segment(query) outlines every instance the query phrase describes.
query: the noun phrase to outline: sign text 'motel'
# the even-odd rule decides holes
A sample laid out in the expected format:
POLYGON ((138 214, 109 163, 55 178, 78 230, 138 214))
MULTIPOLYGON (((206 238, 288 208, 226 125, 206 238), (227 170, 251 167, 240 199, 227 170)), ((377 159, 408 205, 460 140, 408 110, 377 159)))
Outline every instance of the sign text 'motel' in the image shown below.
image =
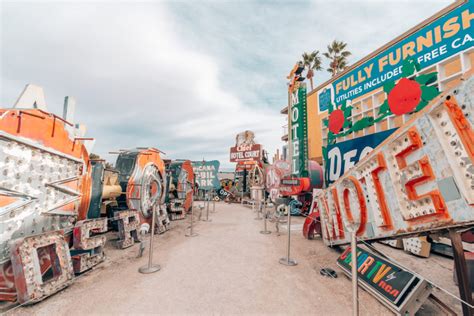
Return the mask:
POLYGON ((290 113, 291 127, 289 132, 291 144, 291 155, 292 159, 291 164, 291 174, 298 177, 308 177, 307 163, 308 165, 307 124, 306 88, 303 83, 297 90, 291 93, 290 97, 291 107, 290 113))
POLYGON ((350 242, 348 227, 356 227, 356 232, 359 239, 372 240, 404 235, 415 235, 423 232, 444 229, 455 226, 466 226, 474 224, 474 117, 466 114, 474 112, 474 100, 471 92, 474 88, 474 76, 465 81, 454 90, 441 96, 412 118, 408 123, 398 129, 354 166, 327 188, 316 194, 314 204, 321 215, 323 238, 326 244, 346 244, 350 242))

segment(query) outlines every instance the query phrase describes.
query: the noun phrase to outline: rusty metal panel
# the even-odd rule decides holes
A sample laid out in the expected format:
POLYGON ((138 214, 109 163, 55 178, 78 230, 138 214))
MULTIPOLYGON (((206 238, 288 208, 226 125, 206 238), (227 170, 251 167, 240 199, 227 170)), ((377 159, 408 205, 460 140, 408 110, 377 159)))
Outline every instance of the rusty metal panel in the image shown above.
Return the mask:
POLYGON ((470 78, 455 89, 442 95, 395 132, 367 156, 329 187, 315 196, 316 206, 321 215, 323 237, 326 244, 346 244, 350 242, 349 226, 356 228, 359 239, 374 240, 397 236, 405 236, 456 226, 466 226, 474 224, 474 168, 473 161, 474 151, 473 112, 474 79, 470 78))
POLYGON ((37 235, 18 239, 12 242, 11 251, 11 255, 14 278, 19 302, 23 304, 29 304, 34 303, 43 299, 70 285, 74 278, 74 273, 68 245, 63 236, 62 231, 55 231, 37 235), (51 274, 48 279, 41 271, 41 252, 46 252, 45 258, 50 261, 50 266, 51 274))
POLYGON ((147 223, 151 226, 151 215, 153 210, 158 210, 156 222, 160 232, 168 230, 170 222, 166 209, 157 206, 164 203, 166 183, 165 170, 165 165, 160 156, 159 150, 152 148, 137 148, 137 149, 121 152, 117 158, 116 167, 120 174, 119 180, 123 190, 126 191, 126 196, 122 196, 118 200, 121 209, 137 210, 141 223, 147 223))
MULTIPOLYGON (((18 288, 14 272, 24 267, 11 262, 11 241, 51 231, 60 231, 68 236, 72 231, 77 218, 82 219, 86 217, 90 194, 90 165, 87 151, 82 139, 77 139, 68 128, 72 124, 51 113, 36 109, 0 109, 0 264, 2 272, 0 278, 0 299, 14 301, 18 292, 20 296, 19 300, 30 300, 24 296, 32 294, 30 288, 18 288)), ((50 258, 56 252, 41 248, 33 258, 39 258, 39 271, 31 270, 37 281, 53 272, 50 258)), ((57 287, 44 284, 46 290, 42 295, 46 296, 55 292, 57 287)), ((36 299, 40 295, 32 293, 36 299)), ((40 281, 37 286, 44 286, 40 281)))
POLYGON ((90 192, 90 167, 87 151, 81 141, 77 141, 65 128, 66 122, 53 114, 38 110, 5 110, 0 112, 0 262, 4 262, 10 258, 8 241, 14 239, 53 230, 63 230, 67 233, 72 231, 74 221, 76 217, 83 218, 88 205, 90 192))
POLYGON ((0 301, 16 301, 17 296, 16 295, 16 290, 13 272, 11 261, 6 261, 5 263, 1 264, 0 269, 0 301))
POLYGON ((94 236, 91 235, 96 234, 107 232, 108 227, 106 218, 102 218, 98 219, 90 219, 77 222, 73 232, 73 242, 74 248, 72 258, 73 262, 74 272, 77 274, 81 273, 104 261, 105 257, 103 249, 106 242, 106 238, 104 235, 94 236))
POLYGON ((7 242, 11 239, 52 230, 62 229, 71 230, 73 225, 66 216, 77 216, 77 208, 81 195, 79 191, 80 177, 83 165, 81 161, 72 157, 49 151, 44 148, 40 148, 32 144, 26 144, 11 136, 4 135, 0 139, 0 198, 6 203, 0 210, 0 261, 8 259, 9 255, 7 242))
POLYGON ((178 160, 170 163, 167 167, 168 178, 167 182, 166 199, 168 212, 171 220, 177 220, 184 219, 187 212, 191 211, 193 197, 194 185, 194 174, 191 162, 190 160, 178 160))

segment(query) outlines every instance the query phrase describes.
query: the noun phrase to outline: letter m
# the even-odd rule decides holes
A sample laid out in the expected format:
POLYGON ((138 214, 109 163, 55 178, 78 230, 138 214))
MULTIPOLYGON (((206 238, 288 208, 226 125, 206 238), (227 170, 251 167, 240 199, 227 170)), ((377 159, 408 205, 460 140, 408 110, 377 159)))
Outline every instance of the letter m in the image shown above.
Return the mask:
POLYGON ((298 91, 296 91, 292 93, 291 96, 291 104, 293 105, 299 103, 298 91))

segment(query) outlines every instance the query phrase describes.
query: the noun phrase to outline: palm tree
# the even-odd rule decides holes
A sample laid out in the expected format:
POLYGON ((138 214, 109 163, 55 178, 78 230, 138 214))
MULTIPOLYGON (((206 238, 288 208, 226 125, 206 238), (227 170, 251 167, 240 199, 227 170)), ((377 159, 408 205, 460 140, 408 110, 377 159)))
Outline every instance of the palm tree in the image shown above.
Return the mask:
POLYGON ((314 71, 318 71, 322 70, 321 63, 321 58, 319 55, 319 51, 314 51, 310 53, 304 52, 302 55, 303 59, 303 63, 306 69, 307 69, 306 78, 310 80, 311 90, 313 90, 313 83, 314 71))
POLYGON ((327 70, 329 72, 334 76, 338 73, 344 70, 347 65, 347 58, 352 53, 345 49, 348 44, 341 41, 334 40, 329 46, 328 44, 327 51, 323 55, 330 60, 330 64, 327 70))

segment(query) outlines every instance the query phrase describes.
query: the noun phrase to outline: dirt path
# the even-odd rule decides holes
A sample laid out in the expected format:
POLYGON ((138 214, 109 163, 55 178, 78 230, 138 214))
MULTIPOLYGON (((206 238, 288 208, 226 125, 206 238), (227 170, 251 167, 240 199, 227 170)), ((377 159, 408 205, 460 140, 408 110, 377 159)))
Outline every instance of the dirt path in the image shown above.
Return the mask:
MULTIPOLYGON (((218 203, 216 213, 211 214, 212 222, 198 222, 196 228, 199 236, 192 238, 184 237, 186 221, 172 222, 173 229, 155 239, 155 262, 161 264, 162 270, 154 274, 142 275, 136 270, 147 262, 147 257, 136 259, 138 245, 126 250, 117 250, 108 244, 107 261, 77 281, 67 289, 34 306, 17 308, 12 314, 62 315, 109 314, 141 314, 148 313, 171 314, 216 314, 345 315, 351 313, 351 282, 340 273, 337 279, 320 276, 319 271, 322 267, 330 267, 338 271, 335 264, 338 253, 324 246, 321 241, 308 241, 303 238, 299 229, 292 233, 292 256, 299 264, 291 268, 279 264, 278 259, 285 255, 286 236, 266 235, 259 234, 263 223, 254 219, 255 215, 251 209, 239 205, 218 203)), ((367 293, 360 291, 361 315, 376 315, 389 314, 388 310, 367 293)), ((295 226, 301 227, 302 218, 295 218, 295 226)))

